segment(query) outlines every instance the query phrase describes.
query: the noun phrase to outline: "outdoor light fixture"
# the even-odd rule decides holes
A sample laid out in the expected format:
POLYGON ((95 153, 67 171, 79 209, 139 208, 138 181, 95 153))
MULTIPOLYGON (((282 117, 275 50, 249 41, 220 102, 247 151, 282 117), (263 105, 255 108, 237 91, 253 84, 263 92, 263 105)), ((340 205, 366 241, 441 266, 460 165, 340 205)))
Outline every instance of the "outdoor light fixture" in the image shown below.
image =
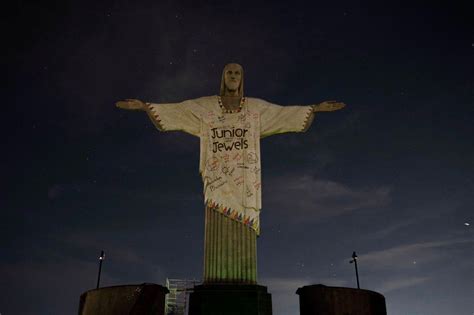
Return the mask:
POLYGON ((105 253, 102 249, 101 254, 99 257, 99 267, 97 283, 96 289, 98 289, 99 288, 101 272, 102 267, 102 263, 105 258, 105 253))
POLYGON ((357 284, 357 288, 360 289, 359 278, 358 272, 357 261, 358 255, 357 257, 355 250, 352 255, 352 261, 351 259, 350 263, 354 263, 355 267, 356 275, 357 284))

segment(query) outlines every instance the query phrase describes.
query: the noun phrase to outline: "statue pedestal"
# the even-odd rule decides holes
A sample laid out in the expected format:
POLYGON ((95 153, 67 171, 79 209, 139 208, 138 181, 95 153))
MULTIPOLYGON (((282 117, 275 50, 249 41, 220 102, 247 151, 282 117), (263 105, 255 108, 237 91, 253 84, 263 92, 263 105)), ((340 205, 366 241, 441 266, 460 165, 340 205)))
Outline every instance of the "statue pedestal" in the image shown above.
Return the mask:
POLYGON ((258 285, 219 284, 205 284, 194 287, 194 291, 190 294, 189 309, 189 315, 238 315, 242 314, 249 315, 272 315, 271 294, 268 293, 266 287, 258 285))
POLYGON ((386 315, 386 308, 384 296, 376 292, 367 290, 341 287, 330 287, 322 285, 311 285, 300 288, 295 292, 299 295, 300 303, 300 315, 344 315, 348 314, 367 315, 386 315))
POLYGON ((143 284, 139 285, 124 285, 101 288, 87 291, 81 295, 78 315, 132 315, 139 315, 147 314, 154 315, 163 315, 165 311, 165 297, 169 290, 161 285, 153 284, 143 284))

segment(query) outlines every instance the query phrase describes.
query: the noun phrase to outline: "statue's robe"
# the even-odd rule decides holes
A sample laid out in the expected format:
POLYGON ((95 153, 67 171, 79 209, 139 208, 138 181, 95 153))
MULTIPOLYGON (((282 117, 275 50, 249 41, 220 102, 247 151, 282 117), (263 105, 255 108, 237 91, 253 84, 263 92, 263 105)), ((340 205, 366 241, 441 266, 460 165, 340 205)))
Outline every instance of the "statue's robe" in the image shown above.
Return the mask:
POLYGON ((260 231, 259 214, 261 207, 261 172, 260 139, 275 134, 290 132, 304 132, 310 125, 314 116, 312 106, 280 106, 255 98, 246 98, 239 112, 227 113, 220 107, 217 96, 208 96, 179 103, 163 104, 147 104, 146 111, 157 128, 162 131, 183 131, 200 138, 200 171, 204 184, 204 197, 206 208, 204 277, 205 283, 256 283, 256 238, 260 231))

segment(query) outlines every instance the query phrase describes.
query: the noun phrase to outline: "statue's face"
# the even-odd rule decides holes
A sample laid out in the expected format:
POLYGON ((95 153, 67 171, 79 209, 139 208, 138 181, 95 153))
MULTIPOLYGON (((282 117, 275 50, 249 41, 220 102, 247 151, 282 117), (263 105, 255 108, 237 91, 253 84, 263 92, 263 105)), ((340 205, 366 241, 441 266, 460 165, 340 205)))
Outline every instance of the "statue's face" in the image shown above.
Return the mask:
POLYGON ((228 64, 225 69, 224 78, 226 88, 230 91, 234 91, 238 90, 239 86, 240 86, 242 73, 241 68, 238 64, 228 64))

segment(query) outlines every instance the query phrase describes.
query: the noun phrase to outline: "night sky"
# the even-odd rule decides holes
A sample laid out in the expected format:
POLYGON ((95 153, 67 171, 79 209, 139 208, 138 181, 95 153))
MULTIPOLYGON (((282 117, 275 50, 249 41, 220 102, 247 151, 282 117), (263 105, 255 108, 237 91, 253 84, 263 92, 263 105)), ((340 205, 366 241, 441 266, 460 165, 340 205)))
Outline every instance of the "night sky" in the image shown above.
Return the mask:
POLYGON ((432 5, 368 4, 350 1, 304 4, 293 1, 261 5, 235 1, 195 2, 167 1, 139 2, 120 0, 43 2, 19 1, 3 15, 4 47, 2 51, 7 77, 4 84, 2 126, 4 137, 1 169, 0 222, 0 313, 4 315, 76 314, 80 294, 95 287, 100 249, 106 251, 101 284, 105 286, 148 282, 164 284, 166 278, 202 278, 204 211, 201 179, 198 173, 199 139, 184 133, 159 133, 144 112, 123 111, 115 107, 115 101, 131 97, 151 102, 175 102, 218 93, 222 68, 229 61, 242 64, 245 72, 245 95, 284 105, 306 105, 334 99, 348 104, 342 111, 318 114, 308 133, 276 135, 262 140, 263 193, 262 234, 258 241, 258 281, 272 292, 274 315, 299 315, 296 288, 309 284, 356 287, 353 265, 348 262, 353 251, 358 252, 361 287, 385 294, 389 315, 425 315, 472 314, 474 310, 474 39, 473 14, 464 4, 432 5))

